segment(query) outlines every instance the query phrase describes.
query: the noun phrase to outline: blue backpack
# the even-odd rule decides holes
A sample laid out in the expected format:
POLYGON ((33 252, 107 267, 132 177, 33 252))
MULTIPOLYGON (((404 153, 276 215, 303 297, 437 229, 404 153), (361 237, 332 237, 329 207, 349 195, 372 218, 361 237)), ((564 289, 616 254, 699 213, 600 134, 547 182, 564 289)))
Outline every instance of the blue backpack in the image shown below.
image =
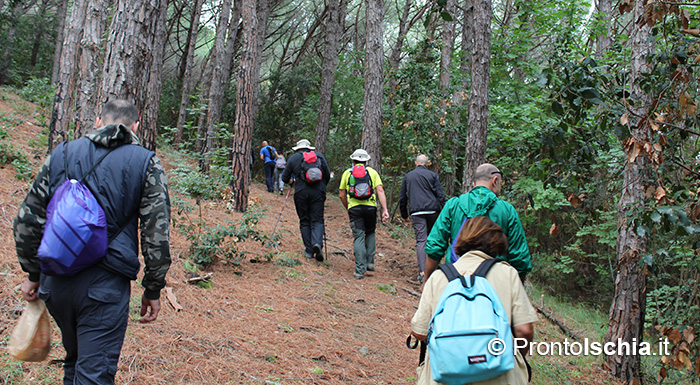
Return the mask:
POLYGON ((108 244, 107 225, 105 214, 99 202, 83 181, 111 151, 104 154, 95 162, 90 170, 78 180, 70 178, 68 171, 67 149, 68 142, 64 148, 64 168, 66 172, 66 180, 57 188, 48 204, 46 214, 46 220, 43 236, 37 253, 41 270, 44 274, 58 276, 73 276, 82 270, 99 262, 107 253, 108 244))
POLYGON ((515 365, 512 331, 506 312, 497 294, 485 276, 493 264, 501 261, 497 259, 485 259, 471 277, 465 277, 459 274, 452 264, 443 264, 438 266, 447 276, 449 283, 440 296, 434 315, 430 323, 427 337, 431 371, 433 381, 449 385, 456 385, 493 379, 513 369, 515 365))

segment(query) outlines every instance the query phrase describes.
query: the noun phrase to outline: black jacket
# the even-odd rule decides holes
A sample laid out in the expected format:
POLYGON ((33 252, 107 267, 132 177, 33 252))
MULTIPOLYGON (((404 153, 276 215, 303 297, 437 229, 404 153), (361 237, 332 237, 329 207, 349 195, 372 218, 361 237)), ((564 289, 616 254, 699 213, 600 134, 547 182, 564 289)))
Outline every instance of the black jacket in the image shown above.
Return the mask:
POLYGON ((325 158, 320 152, 315 151, 317 157, 319 158, 323 175, 321 181, 310 184, 306 183, 302 176, 303 151, 298 151, 289 157, 282 176, 283 183, 289 183, 293 175, 295 179, 294 185, 295 187, 295 193, 307 188, 316 189, 326 193, 326 186, 330 179, 330 170, 325 158))
POLYGON ((423 211, 432 211, 439 212, 447 200, 437 175, 423 166, 417 166, 415 169, 406 174, 402 181, 399 204, 402 218, 408 218, 408 214, 423 211), (409 203, 407 211, 407 203, 409 203))

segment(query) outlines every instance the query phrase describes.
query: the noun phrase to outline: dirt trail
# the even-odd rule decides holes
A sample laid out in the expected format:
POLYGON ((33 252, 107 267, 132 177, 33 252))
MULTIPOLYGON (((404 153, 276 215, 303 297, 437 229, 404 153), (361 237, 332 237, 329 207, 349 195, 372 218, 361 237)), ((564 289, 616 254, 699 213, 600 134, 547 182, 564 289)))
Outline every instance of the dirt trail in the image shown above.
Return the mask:
MULTIPOLYGON (((392 239, 386 227, 380 226, 377 237, 376 272, 367 274, 364 280, 353 280, 352 241, 346 213, 336 195, 329 194, 326 206, 327 242, 328 259, 323 263, 301 258, 302 247, 292 195, 288 200, 277 229, 283 236, 278 250, 248 241, 242 246, 248 253, 241 265, 218 261, 202 273, 212 273, 213 288, 206 289, 186 283, 184 264, 189 243, 177 229, 171 229, 173 265, 166 279, 183 310, 177 312, 163 296, 163 308, 157 321, 147 325, 138 324, 136 312, 141 289, 138 283, 132 284, 131 318, 120 360, 117 382, 122 384, 325 383, 371 384, 404 383, 415 374, 416 353, 403 345, 418 298, 408 292, 420 290, 408 277, 415 276, 414 257, 411 251, 412 234, 408 228, 400 234, 401 239, 392 239), (272 252, 278 257, 296 258, 302 262, 301 266, 287 267, 268 262, 250 263, 251 259, 272 252)), ((24 277, 17 263, 11 231, 11 223, 30 183, 14 179, 14 168, 0 168, 0 307, 0 363, 12 378, 10 383, 60 382, 60 363, 25 363, 19 370, 5 351, 5 344, 23 303, 16 288, 24 277)), ((285 197, 268 193, 260 183, 251 186, 251 206, 264 207, 265 213, 258 223, 260 231, 271 233, 285 197)), ((40 135, 41 128, 31 123, 24 123, 9 130, 10 142, 27 154, 34 169, 38 170, 44 155, 33 156, 27 141, 40 135)), ((224 224, 225 220, 240 221, 241 214, 227 213, 222 202, 204 202, 202 214, 208 225, 224 224)), ((59 361, 64 354, 58 342, 48 358, 59 361)), ((10 116, 10 106, 3 105, 0 109, 10 116)), ((168 154, 159 155, 168 165, 168 154)), ((60 335, 54 329, 54 340, 59 341, 60 335)))
MULTIPOLYGON (((378 226, 376 272, 368 272, 362 281, 353 279, 352 238, 346 213, 336 194, 329 194, 326 205, 327 260, 321 263, 303 258, 296 214, 291 195, 281 216, 277 230, 283 236, 277 249, 248 241, 238 246, 248 254, 240 265, 227 261, 217 261, 200 274, 212 275, 212 287, 208 289, 186 283, 186 264, 189 242, 176 228, 171 228, 171 251, 173 262, 167 277, 168 285, 184 310, 176 311, 163 294, 161 312, 157 321, 144 325, 138 322, 140 279, 132 284, 131 314, 116 378, 116 384, 395 384, 414 383, 417 352, 408 350, 404 345, 411 318, 418 304, 413 232, 411 228, 378 226), (302 264, 294 267, 278 265, 274 261, 297 258, 302 264), (273 253, 272 262, 252 263, 252 259, 266 260, 268 253, 273 253)), ((13 220, 31 182, 16 180, 14 167, 0 165, 0 372, 5 384, 60 384, 62 376, 60 360, 64 355, 57 327, 53 325, 54 346, 47 361, 39 363, 17 363, 8 354, 6 348, 10 332, 24 306, 18 288, 25 276, 17 263, 11 229, 13 220)), ((0 90, 0 124, 9 133, 1 144, 11 144, 25 155, 36 173, 44 159, 43 149, 34 147, 42 131, 38 125, 42 118, 34 106, 0 90)), ((579 373, 578 377, 568 377, 571 384, 610 383, 609 376, 595 367, 580 367, 562 358, 532 357, 537 383, 550 383, 546 378, 550 368, 579 373)), ((260 182, 251 186, 250 209, 265 211, 257 226, 260 231, 271 234, 285 197, 268 193, 260 182)), ((240 224, 242 214, 226 212, 224 202, 202 202, 202 217, 210 228, 225 224, 226 219, 240 224)), ((562 336, 543 320, 536 324, 537 340, 558 339, 562 336)), ((158 155, 163 161, 167 172, 171 170, 169 154, 162 150, 158 155)), ((187 220, 173 209, 173 217, 180 223, 187 220)), ((194 206, 194 200, 179 196, 194 206)))

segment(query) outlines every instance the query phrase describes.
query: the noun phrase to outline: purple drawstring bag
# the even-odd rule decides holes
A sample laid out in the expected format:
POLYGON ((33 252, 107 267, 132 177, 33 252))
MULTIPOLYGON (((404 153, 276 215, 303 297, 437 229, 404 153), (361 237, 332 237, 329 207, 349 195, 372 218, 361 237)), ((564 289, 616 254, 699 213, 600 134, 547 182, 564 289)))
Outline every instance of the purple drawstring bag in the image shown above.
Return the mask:
POLYGON ((80 181, 73 179, 68 179, 56 190, 47 207, 47 219, 38 253, 41 270, 46 275, 71 276, 88 267, 97 263, 106 255, 108 243, 106 218, 103 210, 99 203, 90 190, 80 181))

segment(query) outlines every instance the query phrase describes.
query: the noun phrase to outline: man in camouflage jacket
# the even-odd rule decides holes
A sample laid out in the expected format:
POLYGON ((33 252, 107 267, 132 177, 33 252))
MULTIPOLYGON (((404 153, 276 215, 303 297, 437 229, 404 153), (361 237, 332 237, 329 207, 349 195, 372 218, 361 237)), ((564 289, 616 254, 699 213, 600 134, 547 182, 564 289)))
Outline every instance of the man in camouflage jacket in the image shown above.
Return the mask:
POLYGON ((138 111, 132 103, 122 100, 107 102, 102 111, 102 117, 97 119, 96 129, 83 138, 60 144, 45 161, 24 201, 14 222, 14 233, 18 258, 22 269, 29 274, 20 287, 26 301, 43 299, 61 331, 66 354, 64 365, 64 384, 113 384, 128 319, 130 294, 130 280, 135 280, 140 268, 138 257, 138 230, 140 221, 141 247, 145 264, 142 284, 145 289, 141 299, 140 322, 147 323, 156 319, 160 310, 160 291, 165 285, 165 277, 170 265, 169 238, 170 204, 164 170, 155 154, 138 145, 138 111), (55 191, 67 177, 77 179, 84 176, 83 183, 89 187, 103 208, 108 226, 109 242, 107 254, 97 264, 87 268, 70 277, 42 274, 42 265, 36 257, 47 219, 47 206, 55 191), (92 173, 87 173, 99 155, 110 152, 92 173))

